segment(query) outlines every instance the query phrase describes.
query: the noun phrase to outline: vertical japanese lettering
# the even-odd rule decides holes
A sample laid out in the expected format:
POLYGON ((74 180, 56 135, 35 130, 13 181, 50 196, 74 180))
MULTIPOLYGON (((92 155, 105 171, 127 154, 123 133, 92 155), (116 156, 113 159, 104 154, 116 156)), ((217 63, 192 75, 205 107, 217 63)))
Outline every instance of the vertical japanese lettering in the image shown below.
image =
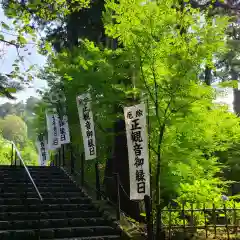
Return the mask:
POLYGON ((92 113, 90 103, 91 99, 90 94, 83 94, 79 96, 78 95, 77 100, 79 117, 81 128, 83 139, 85 152, 85 156, 86 160, 88 160, 96 158, 96 147, 95 138, 94 125, 92 113))
POLYGON ((48 141, 49 149, 53 150, 59 147, 60 145, 60 124, 58 115, 55 113, 48 113, 47 111, 46 115, 47 121, 48 137, 48 141))
POLYGON ((47 143, 46 139, 43 135, 39 135, 38 137, 37 148, 38 146, 39 158, 39 162, 40 160, 39 164, 42 166, 46 166, 49 156, 48 154, 47 143))
POLYGON ((130 193, 130 198, 136 200, 142 200, 145 194, 149 194, 149 182, 148 149, 148 145, 146 140, 147 136, 146 127, 146 123, 145 104, 140 104, 130 107, 124 108, 125 121, 126 125, 127 140, 128 144, 129 162, 130 186, 131 186, 130 193))

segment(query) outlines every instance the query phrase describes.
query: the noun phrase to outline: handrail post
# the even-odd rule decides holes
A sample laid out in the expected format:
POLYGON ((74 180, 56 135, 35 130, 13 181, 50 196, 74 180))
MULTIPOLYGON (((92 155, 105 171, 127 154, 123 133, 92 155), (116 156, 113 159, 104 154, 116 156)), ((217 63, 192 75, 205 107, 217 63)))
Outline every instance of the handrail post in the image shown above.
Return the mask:
POLYGON ((62 144, 59 149, 59 164, 58 164, 60 168, 62 165, 62 144))
POLYGON ((100 191, 101 191, 100 182, 99 170, 99 166, 98 161, 95 163, 95 167, 96 181, 96 198, 97 200, 101 200, 101 196, 100 191))
POLYGON ((72 148, 70 148, 70 160, 71 170, 71 174, 75 173, 74 172, 74 160, 72 150, 72 148))
POLYGON ((40 228, 41 230, 40 224, 41 220, 40 222, 41 218, 42 206, 42 202, 39 198, 39 201, 38 206, 39 204, 38 209, 38 217, 39 215, 38 220, 38 239, 40 239, 40 228))
POLYGON ((62 147, 62 166, 65 167, 65 145, 61 145, 62 147))
POLYGON ((153 240, 153 230, 152 213, 152 205, 150 197, 147 195, 144 196, 145 210, 146 214, 147 230, 147 239, 149 240, 153 240))
POLYGON ((57 149, 57 167, 61 166, 60 165, 60 149, 57 149))
POLYGON ((120 218, 120 213, 121 209, 120 204, 120 187, 119 189, 120 184, 119 175, 118 173, 114 173, 115 180, 116 186, 116 196, 117 194, 116 198, 117 197, 116 201, 117 205, 116 212, 116 217, 119 222, 120 218))
POLYGON ((54 158, 54 165, 56 168, 57 164, 57 153, 55 153, 54 158))
POLYGON ((81 183, 83 187, 84 185, 85 179, 84 178, 84 174, 85 164, 84 153, 82 153, 81 156, 81 183))
POLYGON ((58 151, 58 167, 62 166, 61 165, 61 148, 59 148, 58 151))
POLYGON ((15 168, 17 164, 17 153, 15 149, 15 168))
POLYGON ((58 167, 59 157, 59 151, 57 149, 56 154, 56 165, 54 166, 58 167))
POLYGON ((27 181, 27 174, 25 170, 24 174, 25 188, 26 186, 25 190, 25 194, 24 199, 26 202, 27 196, 28 182, 27 181))
POLYGON ((25 172, 28 176, 34 188, 37 193, 38 196, 41 201, 43 200, 43 199, 33 179, 31 176, 31 175, 22 158, 19 151, 18 150, 15 144, 14 143, 13 141, 12 143, 15 150, 15 167, 16 165, 17 156, 18 156, 21 163, 25 170, 25 172))
POLYGON ((162 212, 161 207, 160 205, 156 205, 156 214, 158 221, 156 225, 157 226, 156 230, 156 234, 155 239, 162 239, 166 238, 164 236, 165 233, 162 230, 162 212))
POLYGON ((11 146, 11 167, 13 165, 13 161, 14 153, 14 148, 12 143, 11 146))

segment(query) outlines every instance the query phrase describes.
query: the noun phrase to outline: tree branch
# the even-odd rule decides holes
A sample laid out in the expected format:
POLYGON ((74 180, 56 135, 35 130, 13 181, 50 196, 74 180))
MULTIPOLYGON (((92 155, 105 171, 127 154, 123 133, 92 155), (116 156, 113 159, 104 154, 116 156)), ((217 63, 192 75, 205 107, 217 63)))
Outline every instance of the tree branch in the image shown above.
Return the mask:
POLYGON ((150 145, 149 144, 149 148, 157 155, 157 150, 150 145))
POLYGON ((17 47, 15 48, 19 48, 19 45, 13 42, 2 39, 0 39, 0 43, 1 42, 17 47))
POLYGON ((227 10, 240 10, 240 5, 235 6, 237 7, 231 5, 230 3, 224 3, 219 0, 215 1, 212 4, 212 1, 208 1, 207 3, 203 4, 199 4, 198 1, 190 0, 189 3, 190 4, 192 8, 197 8, 201 10, 204 10, 211 6, 214 8, 221 8, 227 10))
POLYGON ((139 57, 140 61, 140 67, 141 73, 145 87, 146 87, 149 94, 153 102, 155 102, 155 100, 151 91, 146 81, 144 72, 143 71, 143 67, 141 53, 139 57))
MULTIPOLYGON (((175 113, 189 105, 197 101, 198 100, 200 99, 195 99, 191 101, 186 104, 185 104, 181 106, 175 110, 174 109, 174 113, 175 113)), ((171 112, 170 110, 170 112, 166 118, 166 120, 170 117, 173 112, 173 108, 171 112)))

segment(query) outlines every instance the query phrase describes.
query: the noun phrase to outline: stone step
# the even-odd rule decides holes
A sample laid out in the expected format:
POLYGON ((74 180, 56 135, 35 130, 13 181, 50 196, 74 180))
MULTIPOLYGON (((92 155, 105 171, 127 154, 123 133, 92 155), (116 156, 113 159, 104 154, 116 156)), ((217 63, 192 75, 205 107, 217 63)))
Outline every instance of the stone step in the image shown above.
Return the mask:
MULTIPOLYGON (((43 173, 41 172, 56 173, 60 173, 63 171, 59 168, 55 167, 40 167, 34 166, 36 167, 27 166, 27 167, 29 171, 43 173)), ((25 168, 22 166, 8 166, 10 165, 6 166, 2 165, 0 167, 0 171, 10 172, 14 172, 14 171, 16 172, 25 171, 25 168)))
POLYGON ((120 239, 120 230, 115 227, 111 221, 103 218, 103 213, 95 206, 90 198, 59 168, 53 167, 29 167, 29 171, 44 200, 40 201, 31 182, 26 180, 25 168, 21 167, 0 166, 0 240, 30 240, 57 239, 104 240, 111 239, 116 240, 120 239))
MULTIPOLYGON (((70 188, 76 185, 72 184, 74 183, 69 182, 65 182, 61 183, 57 182, 53 182, 49 181, 48 183, 46 182, 37 182, 35 183, 37 187, 46 187, 47 184, 50 188, 55 187, 61 187, 68 188, 68 187, 70 188)), ((28 183, 17 181, 19 182, 0 182, 0 189, 7 187, 17 187, 26 186, 30 187, 30 186, 32 187, 33 186, 32 183, 28 183)))
POLYGON ((22 220, 16 221, 18 220, 8 221, 0 221, 0 231, 5 230, 17 230, 30 229, 47 228, 53 228, 70 227, 74 227, 95 226, 106 226, 110 223, 103 218, 101 217, 97 217, 95 218, 77 218, 47 219, 41 219, 40 221, 36 220, 22 220))
POLYGON ((94 210, 76 210, 74 211, 57 211, 37 212, 8 212, 0 213, 0 221, 27 220, 38 220, 40 216, 40 219, 53 219, 70 218, 89 217, 87 218, 101 217, 101 215, 98 211, 94 210))
MULTIPOLYGON (((31 198, 37 197, 38 196, 36 192, 37 191, 30 192, 26 191, 18 192, 7 192, 3 191, 1 192, 0 193, 0 198, 19 198, 21 199, 26 197, 31 198)), ((41 192, 42 197, 45 198, 54 198, 52 197, 61 198, 66 197, 66 193, 64 192, 41 192)), ((83 197, 85 196, 82 192, 78 191, 80 192, 68 192, 67 195, 68 198, 75 197, 83 197)))
MULTIPOLYGON (((79 237, 71 238, 63 238, 59 239, 61 238, 56 239, 56 238, 52 240, 112 240, 112 239, 116 240, 120 240, 121 238, 121 237, 117 235, 113 235, 109 236, 109 235, 107 236, 99 236, 95 237, 97 236, 91 237, 83 237, 77 238, 79 237)), ((46 239, 41 239, 44 240, 48 240, 46 239)))
POLYGON ((36 212, 40 210, 41 212, 53 210, 51 211, 61 211, 59 210, 68 211, 74 211, 79 209, 84 210, 92 210, 94 209, 94 205, 92 204, 42 204, 41 206, 35 205, 0 205, 0 212, 36 212))
MULTIPOLYGON (((31 172, 31 176, 35 181, 35 179, 37 180, 39 179, 55 181, 64 180, 68 180, 69 182, 69 177, 60 175, 48 175, 44 174, 40 175, 32 174, 31 172)), ((28 175, 22 174, 12 174, 14 175, 4 173, 2 174, 0 173, 1 178, 5 180, 3 181, 8 181, 8 179, 23 181, 26 179, 30 179, 28 177, 28 175)))
MULTIPOLYGON (((87 197, 71 198, 67 198, 67 194, 65 198, 44 198, 44 203, 49 204, 76 204, 91 203, 91 199, 87 197)), ((39 204, 39 198, 17 199, 19 198, 4 198, 6 199, 0 198, 0 205, 13 205, 32 204, 39 204)))
MULTIPOLYGON (((107 236, 99 236, 95 237, 97 236, 91 237, 83 237, 77 238, 79 237, 71 238, 63 238, 59 239, 61 238, 56 239, 56 238, 52 240, 112 240, 112 239, 116 240, 120 240, 121 238, 121 237, 117 235, 113 235, 109 236, 109 235, 107 236)), ((48 240, 46 239, 41 239, 44 240, 48 240)))
MULTIPOLYGON (((40 193, 45 192, 65 192, 65 193, 77 191, 80 192, 82 192, 82 190, 75 186, 68 187, 60 186, 53 186, 48 187, 44 186, 45 187, 40 186, 40 188, 38 185, 38 191, 39 189, 40 193)), ((0 188, 0 193, 1 191, 6 192, 19 192, 26 191, 31 192, 31 191, 35 192, 35 188, 29 184, 27 185, 22 185, 21 188, 18 186, 9 186, 5 185, 0 188)))
MULTIPOLYGON (((53 181, 53 183, 57 183, 61 184, 64 183, 68 184, 72 184, 71 180, 69 179, 62 179, 60 178, 56 180, 44 178, 33 178, 34 181, 39 184, 40 183, 50 183, 50 185, 53 181)), ((5 179, 1 180, 1 183, 7 183, 5 184, 12 183, 21 183, 25 184, 27 182, 31 183, 29 179, 25 180, 26 179, 12 178, 3 178, 5 179)))
POLYGON ((19 230, 1 231, 0 234, 0 239, 9 239, 13 240, 17 239, 32 240, 37 240, 39 235, 40 235, 40 239, 72 238, 77 237, 83 237, 87 238, 90 237, 94 237, 101 240, 101 236, 107 237, 105 238, 109 240, 108 236, 114 236, 115 238, 112 239, 117 239, 116 236, 117 236, 116 230, 110 227, 104 226, 90 226, 88 227, 84 227, 64 228, 59 228, 51 229, 53 228, 45 229, 40 229, 40 233, 37 229, 33 230, 19 230))

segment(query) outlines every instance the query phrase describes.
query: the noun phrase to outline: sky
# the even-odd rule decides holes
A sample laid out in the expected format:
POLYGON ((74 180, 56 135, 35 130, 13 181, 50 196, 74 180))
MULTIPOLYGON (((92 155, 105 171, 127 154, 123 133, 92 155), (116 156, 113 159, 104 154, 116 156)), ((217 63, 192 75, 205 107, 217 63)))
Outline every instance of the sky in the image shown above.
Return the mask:
MULTIPOLYGON (((0 55, 1 56, 2 56, 1 52, 2 48, 4 53, 2 58, 0 57, 0 71, 2 73, 10 73, 12 70, 12 65, 14 61, 17 57, 17 52, 15 47, 13 46, 8 46, 7 47, 5 43, 0 43, 0 55)), ((25 60, 23 65, 21 66, 22 70, 23 71, 33 64, 35 64, 39 66, 43 66, 46 61, 46 57, 37 53, 37 49, 36 48, 33 44, 29 44, 28 47, 29 52, 31 52, 31 54, 29 57, 28 52, 20 51, 21 55, 23 55, 25 60)), ((45 81, 38 79, 34 78, 31 84, 31 88, 26 88, 25 90, 15 94, 14 96, 16 96, 18 100, 10 101, 11 102, 15 103, 13 102, 25 101, 31 96, 37 96, 36 90, 47 86, 45 81)), ((0 10, 0 22, 4 22, 11 26, 11 21, 5 17, 5 16, 1 7, 0 10)), ((0 34, 4 35, 5 40, 12 40, 14 37, 9 34, 7 34, 0 29, 0 34)), ((3 102, 9 101, 5 98, 0 98, 0 104, 5 103, 3 102)))
POLYGON ((227 104, 228 106, 228 108, 230 112, 234 112, 234 108, 233 104, 234 100, 234 93, 233 88, 222 88, 218 87, 215 85, 212 86, 217 90, 217 91, 219 94, 214 102, 216 103, 223 104, 227 104))

